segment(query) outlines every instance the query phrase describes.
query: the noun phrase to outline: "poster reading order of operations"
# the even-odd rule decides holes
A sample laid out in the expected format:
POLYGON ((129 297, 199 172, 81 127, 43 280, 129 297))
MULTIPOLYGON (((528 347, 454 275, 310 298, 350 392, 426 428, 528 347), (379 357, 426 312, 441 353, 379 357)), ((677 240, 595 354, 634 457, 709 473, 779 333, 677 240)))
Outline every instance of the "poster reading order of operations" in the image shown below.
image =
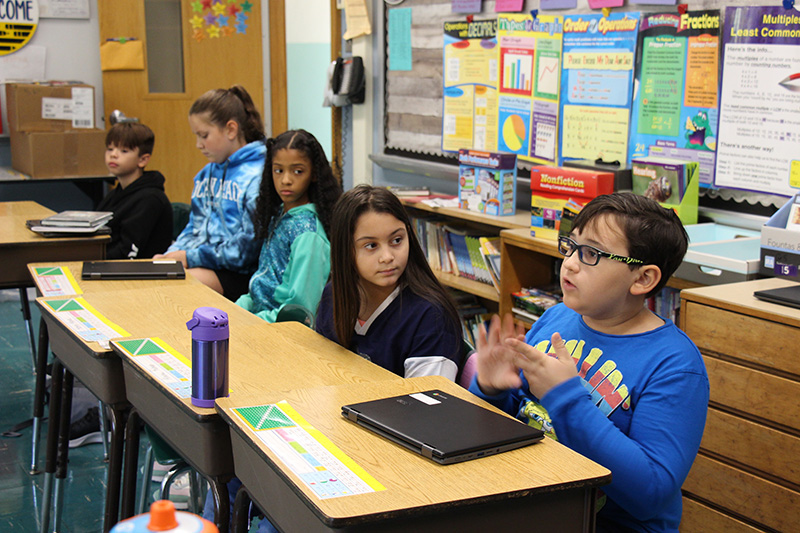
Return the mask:
POLYGON ((717 146, 720 12, 716 10, 688 12, 682 14, 668 13, 649 14, 642 17, 639 35, 639 54, 637 61, 634 103, 631 127, 631 154, 633 159, 649 156, 662 156, 681 160, 699 162, 699 184, 709 186, 713 180, 717 146))
POLYGON ((561 16, 538 15, 535 19, 529 15, 499 14, 498 20, 499 75, 498 120, 498 151, 517 154, 521 159, 539 163, 554 164, 558 156, 558 131, 561 59, 563 24, 561 16))
POLYGON ((563 57, 561 91, 561 159, 585 159, 626 162, 628 141, 635 53, 639 20, 639 12, 627 13, 615 13, 606 18, 598 14, 569 15, 564 17, 563 57))
POLYGON ((497 91, 496 20, 444 22, 444 50, 442 151, 456 151, 462 149, 471 149, 495 151, 497 141, 497 110, 496 105, 497 91))
POLYGON ((751 190, 789 196, 800 191, 800 13, 780 7, 728 7, 725 13, 723 79, 720 106, 720 125, 715 186, 751 190))

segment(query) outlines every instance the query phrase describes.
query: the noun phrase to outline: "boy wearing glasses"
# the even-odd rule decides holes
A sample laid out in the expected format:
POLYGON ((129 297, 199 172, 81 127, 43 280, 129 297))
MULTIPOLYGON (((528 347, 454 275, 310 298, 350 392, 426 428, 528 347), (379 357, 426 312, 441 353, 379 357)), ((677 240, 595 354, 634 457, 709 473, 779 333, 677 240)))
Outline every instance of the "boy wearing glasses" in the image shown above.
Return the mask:
POLYGON ((563 444, 611 470, 612 481, 597 504, 597 531, 678 531, 682 511, 681 488, 699 448, 704 427, 710 388, 703 360, 694 343, 669 320, 654 314, 645 305, 645 299, 659 292, 681 262, 689 239, 677 215, 650 199, 630 193, 617 193, 598 197, 586 205, 576 217, 570 236, 559 238, 559 252, 565 257, 559 273, 564 302, 547 310, 523 338, 510 317, 492 319, 488 333, 483 329, 478 340, 477 373, 469 390, 533 426, 538 427, 563 444))

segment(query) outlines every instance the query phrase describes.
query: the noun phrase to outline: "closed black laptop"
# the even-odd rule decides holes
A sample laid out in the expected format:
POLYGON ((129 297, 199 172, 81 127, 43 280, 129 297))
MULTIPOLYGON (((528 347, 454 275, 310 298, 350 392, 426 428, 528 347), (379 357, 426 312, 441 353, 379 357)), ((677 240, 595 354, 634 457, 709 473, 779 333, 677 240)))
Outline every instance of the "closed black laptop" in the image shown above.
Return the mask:
POLYGON ((756 291, 754 292, 754 296, 759 299, 773 303, 799 308, 800 308, 800 285, 793 285, 786 287, 756 291))
POLYGON ((441 464, 451 464, 508 451, 535 443, 543 438, 542 431, 439 390, 431 390, 423 392, 342 406, 342 415, 362 426, 405 447, 441 464))
POLYGON ((155 260, 157 261, 88 261, 84 262, 81 276, 83 280, 108 279, 185 279, 185 273, 182 263, 175 261, 155 260))

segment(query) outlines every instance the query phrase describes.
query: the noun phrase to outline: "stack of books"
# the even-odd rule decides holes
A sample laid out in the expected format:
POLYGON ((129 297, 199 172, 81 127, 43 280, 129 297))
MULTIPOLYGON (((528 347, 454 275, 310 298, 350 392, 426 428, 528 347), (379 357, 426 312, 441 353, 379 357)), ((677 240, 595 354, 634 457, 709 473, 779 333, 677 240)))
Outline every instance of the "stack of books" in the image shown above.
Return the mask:
POLYGON ((113 218, 113 213, 105 211, 83 211, 67 210, 40 220, 27 220, 27 227, 33 231, 44 236, 65 236, 77 234, 87 235, 109 233, 109 228, 105 225, 113 218))
POLYGON ((419 187, 397 186, 387 186, 387 188, 397 196, 402 198, 413 197, 430 196, 430 189, 426 186, 419 187))
POLYGON ((512 293, 513 306, 512 313, 514 317, 526 323, 531 324, 537 320, 546 310, 563 300, 559 289, 522 288, 519 292, 512 293))

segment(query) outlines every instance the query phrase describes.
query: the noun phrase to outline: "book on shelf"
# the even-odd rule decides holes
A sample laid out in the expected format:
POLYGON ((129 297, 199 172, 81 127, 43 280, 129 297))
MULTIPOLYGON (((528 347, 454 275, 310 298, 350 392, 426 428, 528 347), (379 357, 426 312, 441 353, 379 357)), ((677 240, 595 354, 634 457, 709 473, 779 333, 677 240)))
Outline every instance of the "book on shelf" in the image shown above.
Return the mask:
POLYGON ((631 161, 632 171, 632 192, 654 199, 663 205, 675 206, 680 204, 682 200, 690 179, 696 175, 699 164, 697 162, 656 156, 636 158, 631 161))
POLYGON ((794 231, 800 231, 800 196, 796 196, 791 206, 788 218, 787 217, 786 229, 794 231))
POLYGON ((499 250, 500 237, 479 237, 480 251, 487 268, 492 283, 499 292, 500 289, 500 272, 501 256, 499 250))
POLYGON ((102 225, 109 221, 113 216, 113 212, 101 211, 87 211, 67 210, 47 217, 41 220, 41 226, 56 226, 79 227, 94 227, 102 225))
POLYGON ((513 317, 518 319, 529 324, 531 324, 538 320, 539 316, 525 310, 517 307, 512 307, 512 313, 513 317))
POLYGON ((395 194, 400 197, 415 197, 430 196, 430 189, 426 186, 419 187, 399 186, 387 186, 386 188, 395 194))

